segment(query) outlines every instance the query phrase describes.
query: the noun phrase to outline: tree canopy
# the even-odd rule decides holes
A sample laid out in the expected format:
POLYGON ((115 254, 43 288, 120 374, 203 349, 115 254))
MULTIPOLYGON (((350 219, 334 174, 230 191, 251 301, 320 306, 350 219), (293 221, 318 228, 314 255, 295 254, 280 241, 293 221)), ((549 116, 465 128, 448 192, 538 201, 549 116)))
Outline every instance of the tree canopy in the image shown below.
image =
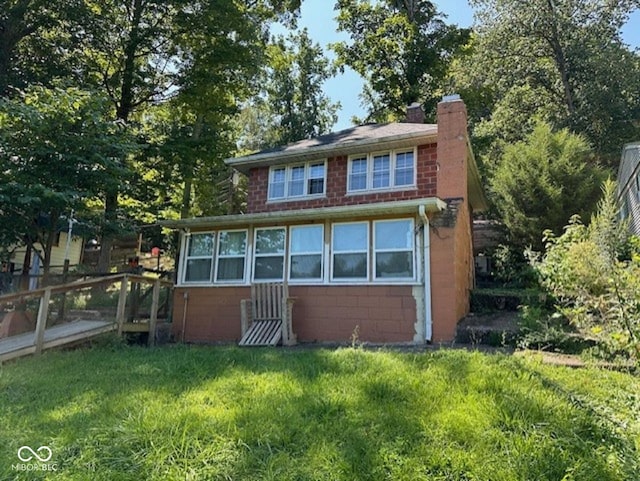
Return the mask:
POLYGON ((389 0, 374 2, 363 0, 338 0, 336 4, 338 30, 349 34, 350 40, 333 44, 340 66, 353 68, 366 81, 362 95, 363 104, 368 110, 367 121, 387 121, 400 118, 404 115, 407 106, 414 102, 423 103, 427 114, 434 114, 437 100, 442 94, 443 83, 453 56, 468 41, 469 31, 445 24, 443 15, 438 12, 433 2, 426 0, 405 1, 389 0))

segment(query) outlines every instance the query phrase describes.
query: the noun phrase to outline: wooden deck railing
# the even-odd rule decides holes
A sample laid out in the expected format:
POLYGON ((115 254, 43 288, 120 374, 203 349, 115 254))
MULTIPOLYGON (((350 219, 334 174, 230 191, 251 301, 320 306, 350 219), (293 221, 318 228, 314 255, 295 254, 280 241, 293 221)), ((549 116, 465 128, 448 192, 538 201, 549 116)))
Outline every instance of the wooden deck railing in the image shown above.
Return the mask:
MULTIPOLYGON (((21 303, 30 300, 39 299, 35 331, 35 353, 39 354, 42 350, 46 326, 49 313, 51 298, 53 294, 61 294, 63 298, 61 305, 64 310, 64 297, 70 292, 88 288, 95 288, 120 282, 121 284, 117 301, 115 321, 117 331, 120 335, 125 332, 149 332, 148 344, 152 346, 155 342, 155 334, 159 308, 160 292, 162 287, 173 288, 173 282, 166 280, 134 274, 117 274, 94 279, 74 282, 27 291, 16 292, 10 294, 0 295, 0 306, 9 303, 21 303), (141 323, 127 316, 127 300, 130 286, 148 284, 153 286, 150 312, 148 322, 141 323)), ((132 295, 132 304, 138 304, 141 299, 139 295, 132 295)), ((131 311, 132 316, 139 311, 137 305, 131 311)), ((171 298, 170 292, 168 292, 167 301, 171 298)))

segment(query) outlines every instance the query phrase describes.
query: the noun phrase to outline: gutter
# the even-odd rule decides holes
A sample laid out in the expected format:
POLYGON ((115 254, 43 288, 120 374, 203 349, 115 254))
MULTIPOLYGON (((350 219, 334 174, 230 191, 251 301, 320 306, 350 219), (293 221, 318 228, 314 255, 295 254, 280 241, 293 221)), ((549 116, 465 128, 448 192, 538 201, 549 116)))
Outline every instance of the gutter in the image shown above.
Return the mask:
POLYGON ((423 253, 424 298, 425 316, 425 341, 431 342, 432 338, 432 330, 433 326, 432 311, 431 288, 431 274, 430 251, 430 240, 429 219, 427 215, 427 207, 422 203, 418 208, 418 212, 423 222, 423 242, 424 246, 423 253))
POLYGON ((436 197, 429 197, 414 200, 383 202, 357 205, 274 211, 246 214, 238 214, 162 221, 157 224, 165 227, 179 229, 205 229, 220 226, 265 225, 289 222, 317 220, 348 218, 356 216, 369 216, 403 214, 410 214, 415 212, 416 207, 421 207, 427 212, 436 212, 446 209, 446 203, 436 197))

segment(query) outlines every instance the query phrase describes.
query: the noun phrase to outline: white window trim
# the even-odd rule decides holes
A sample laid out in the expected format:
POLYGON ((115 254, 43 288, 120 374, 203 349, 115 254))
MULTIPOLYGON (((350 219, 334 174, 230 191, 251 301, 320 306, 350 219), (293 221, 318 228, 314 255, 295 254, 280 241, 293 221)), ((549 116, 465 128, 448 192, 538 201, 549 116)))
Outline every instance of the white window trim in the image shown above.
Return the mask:
POLYGON ((325 228, 324 224, 306 224, 302 225, 290 225, 288 231, 288 243, 287 256, 288 260, 287 271, 287 276, 288 282, 298 284, 312 284, 323 283, 325 278, 325 251, 324 247, 325 243, 325 228), (293 253, 292 250, 292 230, 296 228, 303 228, 306 227, 320 227, 322 232, 322 248, 318 251, 308 251, 293 253), (319 278, 291 278, 292 255, 300 256, 309 255, 320 255, 321 259, 321 273, 319 278))
POLYGON ((365 194, 375 192, 396 191, 409 190, 417 188, 417 155, 418 157, 417 147, 411 148, 371 152, 367 154, 362 153, 349 156, 348 160, 346 186, 346 191, 348 195, 365 194), (413 152, 413 179, 411 184, 406 184, 397 186, 395 177, 396 169, 397 155, 408 152, 413 152), (390 158, 389 183, 389 187, 383 187, 373 188, 373 179, 374 157, 379 155, 389 154, 390 158), (352 170, 352 162, 366 157, 367 161, 366 189, 350 189, 350 178, 352 170))
POLYGON ((330 279, 331 283, 345 283, 350 284, 356 282, 370 282, 371 247, 371 232, 370 234, 371 226, 370 221, 356 221, 354 222, 338 222, 332 223, 331 230, 331 238, 330 242, 331 248, 331 263, 330 268, 331 272, 330 279), (338 254, 360 254, 365 253, 367 261, 366 266, 367 271, 365 277, 337 278, 334 275, 335 267, 334 269, 336 251, 334 247, 335 227, 342 225, 353 225, 355 224, 362 224, 366 226, 367 239, 366 246, 367 244, 366 251, 358 250, 342 251, 338 251, 338 254))
POLYGON ((393 219, 381 219, 372 221, 373 244, 372 249, 372 257, 371 262, 373 269, 373 281, 377 283, 401 282, 412 281, 416 279, 416 256, 415 227, 414 219, 410 218, 395 218, 393 219), (410 221, 411 239, 411 247, 403 249, 376 249, 376 224, 394 222, 398 222, 401 221, 410 221), (408 277, 378 277, 377 268, 377 254, 386 252, 410 252, 412 257, 413 275, 408 277))
POLYGON ((214 283, 227 285, 230 284, 244 284, 246 281, 247 254, 249 245, 249 234, 248 229, 226 229, 224 230, 220 230, 216 232, 217 237, 216 241, 214 275, 214 283), (234 256, 228 255, 220 256, 220 241, 223 233, 229 233, 232 232, 245 232, 245 251, 243 256, 238 255, 234 256), (225 280, 218 280, 218 266, 220 258, 227 259, 240 258, 244 257, 244 263, 243 276, 241 279, 225 280))
POLYGON ((196 232, 190 232, 183 234, 183 239, 181 256, 182 262, 180 276, 181 285, 210 285, 213 281, 215 267, 215 257, 216 259, 215 250, 216 250, 215 246, 217 242, 217 231, 200 231, 196 232), (194 259, 211 259, 212 271, 208 281, 187 281, 186 277, 188 261, 194 259), (211 234, 214 238, 214 249, 210 256, 188 256, 189 246, 193 235, 203 235, 206 234, 211 234))
POLYGON ((267 202, 271 203, 320 198, 326 196, 328 175, 327 160, 309 161, 305 163, 299 163, 283 166, 272 166, 269 170, 268 179, 267 202), (322 193, 308 194, 310 175, 309 177, 311 165, 317 165, 322 163, 324 172, 323 183, 323 189, 322 193), (289 194, 289 184, 293 169, 298 167, 304 167, 304 193, 300 195, 293 195, 289 194), (284 197, 271 197, 272 192, 271 188, 272 184, 271 180, 274 170, 285 169, 285 174, 284 197))
POLYGON ((253 252, 251 266, 251 278, 252 282, 282 282, 285 278, 287 259, 287 226, 281 227, 258 227, 254 228, 253 237, 253 252), (257 254, 257 239, 258 231, 266 231, 268 230, 283 230, 285 234, 284 245, 284 252, 281 254, 270 253, 266 254, 257 254), (283 258, 283 266, 281 278, 255 279, 255 262, 258 257, 275 257, 281 255, 283 258))

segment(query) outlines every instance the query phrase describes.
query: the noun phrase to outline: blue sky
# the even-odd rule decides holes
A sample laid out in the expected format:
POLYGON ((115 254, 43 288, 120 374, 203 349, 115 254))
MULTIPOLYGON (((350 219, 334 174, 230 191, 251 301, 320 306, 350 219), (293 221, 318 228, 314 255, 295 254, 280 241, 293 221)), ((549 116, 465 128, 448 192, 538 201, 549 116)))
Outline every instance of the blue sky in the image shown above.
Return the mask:
MULTIPOLYGON (((334 0, 304 0, 302 4, 302 11, 299 26, 308 28, 311 37, 322 45, 327 55, 331 57, 331 52, 326 49, 326 44, 347 39, 346 35, 337 33, 334 20, 335 14, 333 8, 334 0)), ((352 71, 348 71, 330 80, 325 84, 325 92, 334 101, 340 101, 342 108, 339 114, 338 123, 334 126, 334 130, 340 130, 351 125, 350 120, 352 116, 362 116, 364 111, 360 105, 359 94, 362 86, 362 82, 359 76, 352 71)), ((473 11, 466 0, 434 0, 441 12, 447 15, 447 21, 464 27, 473 25, 473 11)), ((624 41, 635 48, 640 48, 640 10, 633 14, 622 32, 624 41)))

